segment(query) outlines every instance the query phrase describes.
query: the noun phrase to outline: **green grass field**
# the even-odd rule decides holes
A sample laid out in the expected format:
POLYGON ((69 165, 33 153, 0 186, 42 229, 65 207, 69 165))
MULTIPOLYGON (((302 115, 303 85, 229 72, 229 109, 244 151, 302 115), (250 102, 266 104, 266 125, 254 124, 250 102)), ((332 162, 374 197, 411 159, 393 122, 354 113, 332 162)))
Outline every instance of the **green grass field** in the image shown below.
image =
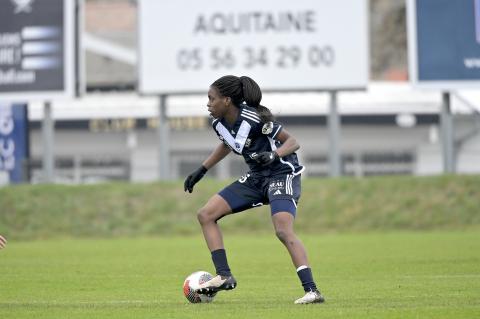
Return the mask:
POLYGON ((325 305, 293 305, 293 300, 301 296, 302 291, 286 250, 273 235, 239 236, 225 234, 230 264, 240 285, 234 291, 219 293, 212 304, 189 304, 182 294, 182 282, 188 274, 197 270, 213 271, 209 254, 201 237, 165 237, 122 239, 72 239, 25 242, 10 241, 8 247, 0 252, 0 318, 10 319, 35 318, 224 318, 376 318, 480 318, 480 231, 405 232, 309 235, 301 236, 310 254, 316 280, 327 299, 325 305))

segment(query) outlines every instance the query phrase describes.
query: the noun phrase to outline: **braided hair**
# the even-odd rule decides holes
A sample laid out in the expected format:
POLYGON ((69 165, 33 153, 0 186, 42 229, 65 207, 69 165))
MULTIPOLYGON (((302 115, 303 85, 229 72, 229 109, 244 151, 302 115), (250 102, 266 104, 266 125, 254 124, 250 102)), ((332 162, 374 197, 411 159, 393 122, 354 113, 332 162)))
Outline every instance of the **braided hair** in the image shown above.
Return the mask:
POLYGON ((250 77, 244 76, 239 77, 231 75, 226 75, 213 82, 211 86, 216 88, 221 95, 226 97, 230 97, 234 105, 238 107, 241 103, 245 102, 249 106, 255 108, 263 123, 266 123, 275 120, 270 110, 266 107, 260 104, 262 97, 262 93, 260 88, 256 82, 252 79, 250 77))

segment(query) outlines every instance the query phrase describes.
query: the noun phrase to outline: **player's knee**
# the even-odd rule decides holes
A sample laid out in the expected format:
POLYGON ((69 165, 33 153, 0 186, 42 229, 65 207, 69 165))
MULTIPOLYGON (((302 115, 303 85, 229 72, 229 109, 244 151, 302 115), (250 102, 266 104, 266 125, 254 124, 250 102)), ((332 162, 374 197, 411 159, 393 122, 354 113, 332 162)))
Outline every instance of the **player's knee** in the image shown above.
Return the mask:
POLYGON ((277 229, 276 231, 276 235, 279 240, 283 243, 286 244, 288 240, 288 232, 285 230, 281 229, 277 229))
POLYGON ((214 215, 216 215, 214 213, 210 211, 207 207, 202 207, 197 213, 197 218, 200 224, 202 225, 215 221, 214 215))
POLYGON ((198 210, 197 215, 198 222, 203 225, 204 224, 208 222, 208 213, 205 208, 202 208, 198 210))
POLYGON ((295 235, 292 231, 285 229, 276 229, 276 235, 279 240, 285 245, 294 245, 296 237, 295 235))

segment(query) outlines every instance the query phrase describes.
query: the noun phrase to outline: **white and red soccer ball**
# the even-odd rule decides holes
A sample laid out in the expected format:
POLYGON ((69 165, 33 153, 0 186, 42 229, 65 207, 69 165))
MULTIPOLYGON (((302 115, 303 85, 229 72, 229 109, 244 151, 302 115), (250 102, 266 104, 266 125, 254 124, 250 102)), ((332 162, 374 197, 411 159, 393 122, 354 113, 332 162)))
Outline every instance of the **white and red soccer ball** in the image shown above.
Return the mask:
POLYGON ((198 289, 199 285, 213 278, 211 274, 205 271, 197 271, 188 276, 185 280, 183 286, 183 291, 186 298, 192 303, 207 303, 212 302, 216 294, 217 293, 209 294, 210 295, 196 293, 197 288, 198 289))

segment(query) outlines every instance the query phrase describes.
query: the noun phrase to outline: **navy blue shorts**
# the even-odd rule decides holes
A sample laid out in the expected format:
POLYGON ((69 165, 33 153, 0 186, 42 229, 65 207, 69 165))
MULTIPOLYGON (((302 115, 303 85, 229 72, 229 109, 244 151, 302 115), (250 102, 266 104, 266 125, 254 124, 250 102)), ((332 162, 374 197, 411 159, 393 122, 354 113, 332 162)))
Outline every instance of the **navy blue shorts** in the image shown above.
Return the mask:
POLYGON ((255 173, 249 173, 242 177, 219 192, 220 196, 225 199, 234 213, 240 212, 248 209, 270 203, 272 215, 281 211, 288 211, 295 217, 296 211, 296 207, 301 194, 301 176, 289 174, 270 176, 266 177, 255 173))

